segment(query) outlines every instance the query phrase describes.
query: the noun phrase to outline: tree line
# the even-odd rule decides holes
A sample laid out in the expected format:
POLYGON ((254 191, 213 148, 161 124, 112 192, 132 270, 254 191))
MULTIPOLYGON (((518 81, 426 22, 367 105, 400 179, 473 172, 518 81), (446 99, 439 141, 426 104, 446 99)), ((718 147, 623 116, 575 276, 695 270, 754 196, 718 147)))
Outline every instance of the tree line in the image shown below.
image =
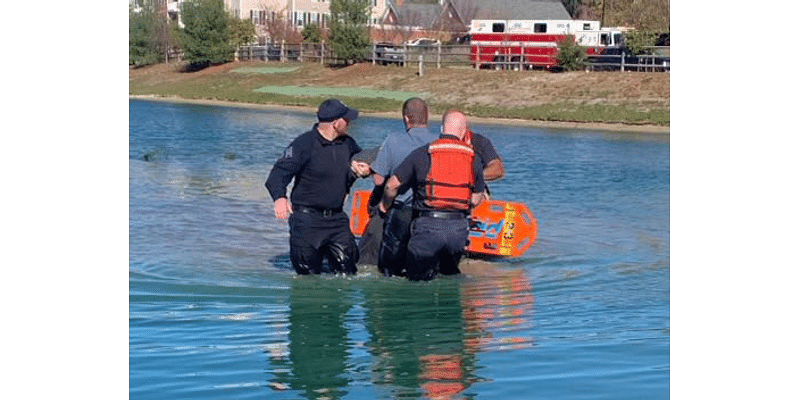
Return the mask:
MULTIPOLYGON (((184 59, 192 69, 201 69, 209 66, 233 61, 236 49, 254 42, 256 38, 255 27, 251 20, 237 18, 225 9, 223 0, 196 0, 184 2, 181 11, 182 27, 167 17, 164 9, 159 9, 155 0, 147 0, 141 9, 131 9, 129 13, 129 65, 140 66, 157 63, 164 59, 169 47, 180 47, 183 51, 184 59)), ((328 39, 332 49, 340 59, 350 62, 364 59, 371 44, 368 26, 370 0, 331 0, 328 39)), ((302 32, 303 39, 310 42, 320 42, 325 34, 317 24, 308 24, 302 32)))

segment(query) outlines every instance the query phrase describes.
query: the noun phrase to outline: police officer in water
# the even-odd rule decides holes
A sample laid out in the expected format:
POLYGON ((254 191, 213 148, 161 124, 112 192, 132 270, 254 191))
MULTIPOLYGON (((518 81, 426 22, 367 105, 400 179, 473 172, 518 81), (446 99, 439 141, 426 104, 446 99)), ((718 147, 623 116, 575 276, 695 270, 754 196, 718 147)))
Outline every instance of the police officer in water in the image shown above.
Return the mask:
POLYGON ((413 191, 413 220, 411 226, 411 236, 408 243, 406 261, 406 272, 408 280, 431 280, 438 274, 459 274, 458 264, 464 252, 469 232, 468 212, 482 201, 485 185, 481 160, 476 156, 472 146, 464 141, 468 132, 465 114, 451 109, 443 115, 442 135, 436 140, 411 152, 405 160, 393 170, 393 174, 387 181, 379 208, 381 213, 387 212, 402 187, 410 187, 413 191))
POLYGON ((361 151, 354 139, 347 135, 349 124, 358 117, 358 110, 350 108, 337 99, 328 99, 320 105, 317 112, 318 122, 313 128, 296 138, 284 151, 283 155, 274 165, 265 184, 274 202, 275 215, 279 219, 289 219, 290 235, 290 256, 292 264, 298 274, 321 273, 324 258, 328 258, 331 272, 356 273, 356 265, 359 255, 357 245, 349 227, 349 217, 343 210, 343 203, 352 185, 358 177, 367 177, 370 173, 369 164, 351 161, 352 156, 361 151), (290 202, 287 196, 287 187, 294 178, 294 185, 290 202))

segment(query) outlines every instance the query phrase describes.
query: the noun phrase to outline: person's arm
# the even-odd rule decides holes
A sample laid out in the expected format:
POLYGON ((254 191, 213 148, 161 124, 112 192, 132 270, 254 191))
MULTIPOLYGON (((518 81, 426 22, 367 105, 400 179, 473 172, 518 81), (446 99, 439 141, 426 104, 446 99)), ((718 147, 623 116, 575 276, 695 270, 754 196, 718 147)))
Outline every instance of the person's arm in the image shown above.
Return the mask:
POLYGON ((493 181, 502 178, 505 173, 504 165, 491 140, 482 135, 474 134, 473 139, 473 143, 476 153, 480 157, 482 162, 483 176, 486 181, 493 181))
POLYGON ((383 196, 379 205, 379 211, 384 214, 387 213, 398 193, 401 186, 401 182, 396 175, 392 175, 386 183, 384 189, 383 196))
POLYGON ((484 175, 482 173, 482 165, 477 157, 473 159, 473 163, 472 167, 476 182, 472 189, 471 202, 472 208, 476 207, 483 201, 484 197, 484 192, 486 187, 484 175))
POLYGON ((487 164, 483 170, 483 176, 485 181, 493 181, 502 178, 505 174, 504 164, 500 158, 495 158, 487 164))
POLYGON ((471 198, 471 204, 473 210, 475 208, 483 201, 484 197, 483 193, 472 193, 471 198))
POLYGON ((274 208, 275 216, 279 219, 286 219, 293 211, 290 203, 287 197, 287 187, 296 174, 301 170, 307 159, 307 154, 301 142, 296 139, 286 149, 282 157, 276 161, 269 175, 265 185, 270 195, 274 202, 274 208))

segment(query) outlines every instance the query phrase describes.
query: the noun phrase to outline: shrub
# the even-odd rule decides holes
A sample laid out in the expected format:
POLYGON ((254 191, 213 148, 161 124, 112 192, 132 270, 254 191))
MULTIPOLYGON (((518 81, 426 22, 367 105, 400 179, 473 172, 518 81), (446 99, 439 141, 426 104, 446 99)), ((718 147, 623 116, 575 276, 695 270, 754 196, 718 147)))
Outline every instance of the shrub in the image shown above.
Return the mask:
POLYGON ((337 57, 347 62, 354 61, 360 61, 366 58, 370 43, 369 29, 367 25, 371 2, 363 0, 331 0, 330 9, 331 14, 330 33, 331 47, 337 57))
POLYGON ((653 50, 646 48, 649 46, 655 46, 660 36, 660 32, 644 30, 636 30, 625 34, 625 43, 626 53, 630 55, 642 55, 651 54, 653 50))
POLYGON ((302 32, 303 40, 307 42, 314 43, 319 43, 322 39, 322 33, 321 29, 319 25, 315 23, 311 23, 304 28, 302 32))
POLYGON ((178 30, 178 35, 184 54, 184 59, 190 64, 193 69, 203 68, 211 64, 220 64, 232 61, 234 57, 234 46, 230 43, 229 28, 230 21, 222 0, 197 0, 183 3, 182 16, 184 28, 178 30))
POLYGON ((558 45, 559 51, 557 57, 558 63, 561 68, 567 71, 572 71, 584 69, 587 64, 586 58, 587 56, 586 48, 577 44, 573 35, 567 35, 558 45))

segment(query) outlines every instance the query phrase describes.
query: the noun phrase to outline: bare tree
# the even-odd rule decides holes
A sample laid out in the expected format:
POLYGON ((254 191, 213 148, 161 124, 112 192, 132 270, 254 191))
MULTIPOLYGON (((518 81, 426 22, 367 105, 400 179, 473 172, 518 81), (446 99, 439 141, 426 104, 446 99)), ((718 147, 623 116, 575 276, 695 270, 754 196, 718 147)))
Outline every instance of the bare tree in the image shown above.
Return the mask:
POLYGON ((264 41, 279 42, 284 41, 288 43, 302 43, 302 32, 293 24, 289 17, 287 7, 280 8, 276 5, 263 1, 258 4, 259 12, 258 22, 256 25, 256 31, 260 41, 264 41))

